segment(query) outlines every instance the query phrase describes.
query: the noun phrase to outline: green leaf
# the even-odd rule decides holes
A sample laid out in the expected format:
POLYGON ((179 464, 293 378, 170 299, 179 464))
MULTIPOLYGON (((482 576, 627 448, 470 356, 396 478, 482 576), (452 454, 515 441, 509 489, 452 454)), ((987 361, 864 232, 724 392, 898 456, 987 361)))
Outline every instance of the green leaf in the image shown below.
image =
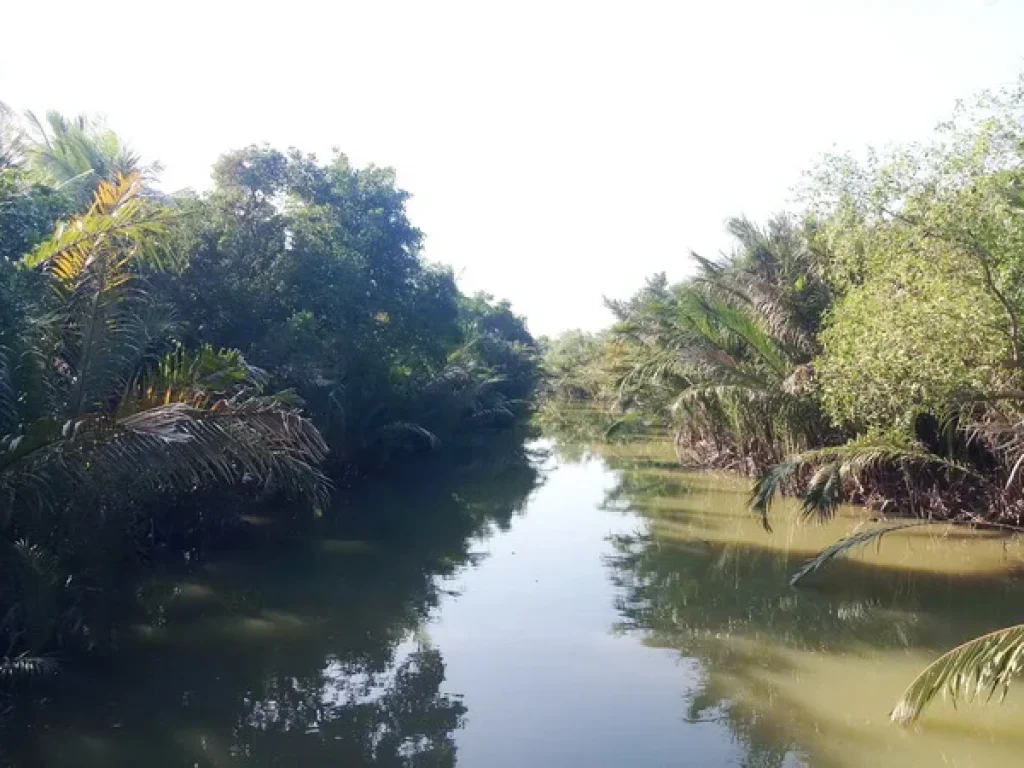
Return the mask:
POLYGON ((908 687, 890 714, 892 721, 902 724, 909 724, 918 718, 926 707, 940 694, 948 695, 954 703, 963 700, 970 702, 983 695, 989 699, 997 693, 1004 697, 1012 681, 1024 666, 1024 624, 995 631, 967 642, 946 653, 926 668, 908 687))

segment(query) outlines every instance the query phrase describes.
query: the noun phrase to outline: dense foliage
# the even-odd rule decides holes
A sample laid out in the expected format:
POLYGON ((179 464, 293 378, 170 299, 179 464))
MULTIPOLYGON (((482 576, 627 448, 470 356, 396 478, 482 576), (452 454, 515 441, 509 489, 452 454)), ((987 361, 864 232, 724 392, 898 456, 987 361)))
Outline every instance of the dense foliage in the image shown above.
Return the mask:
POLYGON ((101 617, 130 583, 123 575, 159 550, 184 547, 236 525, 245 500, 267 500, 293 520, 322 516, 329 507, 329 487, 414 451, 427 450, 458 437, 512 425, 528 412, 538 376, 534 340, 507 303, 459 293, 450 269, 426 263, 421 255, 422 235, 405 216, 406 195, 389 169, 353 167, 340 153, 325 164, 308 155, 254 147, 225 155, 214 170, 214 186, 207 194, 166 195, 155 188, 157 165, 146 165, 103 124, 87 118, 16 116, 3 107, 0 123, 0 682, 51 668, 50 649, 103 643, 101 617))
POLYGON ((515 421, 531 397, 535 376, 532 336, 506 303, 460 295, 450 269, 425 263, 420 254, 422 235, 405 216, 406 193, 396 187, 393 171, 377 168, 355 169, 342 154, 323 165, 310 156, 255 147, 225 155, 214 170, 215 187, 206 196, 181 199, 182 223, 177 234, 184 261, 177 272, 156 278, 158 289, 179 320, 177 332, 186 344, 234 348, 268 372, 273 387, 295 389, 330 443, 334 463, 348 465, 379 457, 402 445, 425 445, 466 425, 515 421))
MULTIPOLYGON (((672 427, 680 461, 687 466, 729 468, 757 477, 752 503, 767 528, 770 503, 778 491, 800 493, 806 513, 830 516, 842 500, 865 502, 884 515, 909 515, 1020 530, 1024 508, 1024 339, 1024 78, 1016 88, 981 97, 971 110, 962 108, 927 142, 880 152, 826 157, 807 178, 803 210, 777 217, 760 228, 741 218, 728 223, 737 248, 714 261, 694 255, 694 276, 672 286, 660 275, 629 300, 608 302, 619 322, 600 336, 572 334, 547 343, 548 418, 561 418, 583 402, 602 408, 623 423, 642 419, 672 427)), ((1016 631, 967 648, 972 659, 945 659, 945 671, 898 710, 895 719, 910 719, 943 687, 955 693, 977 685, 999 687, 1017 670, 1022 644, 1016 631), (980 671, 994 653, 1009 654, 996 671, 980 671)), ((884 525, 827 549, 795 577, 796 582, 848 550, 905 526, 884 525)))

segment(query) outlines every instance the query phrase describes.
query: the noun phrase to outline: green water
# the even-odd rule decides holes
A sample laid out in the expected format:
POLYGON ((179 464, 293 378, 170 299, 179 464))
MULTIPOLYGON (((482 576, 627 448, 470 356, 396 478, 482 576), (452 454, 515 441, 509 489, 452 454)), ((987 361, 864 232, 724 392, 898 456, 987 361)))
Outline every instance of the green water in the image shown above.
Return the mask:
POLYGON ((802 590, 786 587, 786 576, 811 553, 862 521, 850 510, 827 528, 801 526, 782 508, 772 535, 764 534, 745 508, 746 485, 730 477, 680 473, 665 446, 649 443, 593 452, 544 442, 529 447, 481 446, 459 461, 439 461, 393 477, 347 502, 345 521, 314 536, 281 543, 274 523, 254 526, 254 543, 164 571, 140 592, 146 610, 118 631, 118 652, 73 665, 63 676, 36 689, 4 736, 2 759, 17 766, 655 766, 1004 766, 1022 764, 1022 699, 958 711, 939 703, 911 730, 889 725, 888 710, 918 669, 943 649, 986 630, 1024 620, 1024 555, 1017 544, 994 536, 908 532, 823 573, 802 590))

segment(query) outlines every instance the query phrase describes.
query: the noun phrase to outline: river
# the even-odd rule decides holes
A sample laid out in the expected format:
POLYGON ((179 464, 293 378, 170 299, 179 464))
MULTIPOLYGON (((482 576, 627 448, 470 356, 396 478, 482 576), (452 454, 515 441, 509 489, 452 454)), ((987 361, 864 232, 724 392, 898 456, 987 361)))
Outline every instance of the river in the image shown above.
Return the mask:
POLYGON ((897 534, 791 589, 785 579, 807 556, 864 522, 863 512, 848 509, 826 526, 799 523, 794 509, 780 504, 771 535, 763 531, 746 507, 747 483, 734 477, 680 472, 667 445, 654 442, 593 449, 543 440, 531 445, 486 446, 397 474, 350 499, 340 522, 282 543, 272 520, 253 517, 254 542, 161 571, 139 593, 145 609, 118 632, 117 650, 71 666, 57 680, 40 682, 0 747, 2 759, 16 766, 462 766, 490 768, 509 766, 1017 766, 1024 751, 1024 696, 956 710, 940 701, 911 729, 890 725, 887 714, 907 682, 941 651, 989 629, 1024 621, 1024 550, 999 536, 922 528, 897 534))

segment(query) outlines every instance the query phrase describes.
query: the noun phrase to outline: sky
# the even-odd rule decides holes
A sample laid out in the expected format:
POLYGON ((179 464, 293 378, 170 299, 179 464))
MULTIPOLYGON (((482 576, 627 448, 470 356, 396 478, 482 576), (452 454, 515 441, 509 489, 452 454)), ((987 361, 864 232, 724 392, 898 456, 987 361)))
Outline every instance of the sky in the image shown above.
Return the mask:
POLYGON ((222 152, 256 143, 299 148, 327 157, 335 146, 357 163, 395 167, 400 185, 411 192, 410 217, 426 234, 425 258, 453 265, 464 291, 483 290, 511 301, 537 335, 570 328, 599 329, 610 320, 601 297, 625 298, 658 271, 678 280, 689 272, 691 249, 711 256, 730 246, 722 224, 731 215, 763 218, 792 204, 794 186, 823 152, 925 138, 960 98, 1011 83, 1024 69, 1024 0, 709 0, 698 2, 533 0, 267 2, 110 0, 98 6, 71 0, 9 1, 0 13, 6 33, 0 48, 0 99, 13 108, 99 114, 145 158, 163 163, 163 188, 208 187, 210 166, 222 152))

